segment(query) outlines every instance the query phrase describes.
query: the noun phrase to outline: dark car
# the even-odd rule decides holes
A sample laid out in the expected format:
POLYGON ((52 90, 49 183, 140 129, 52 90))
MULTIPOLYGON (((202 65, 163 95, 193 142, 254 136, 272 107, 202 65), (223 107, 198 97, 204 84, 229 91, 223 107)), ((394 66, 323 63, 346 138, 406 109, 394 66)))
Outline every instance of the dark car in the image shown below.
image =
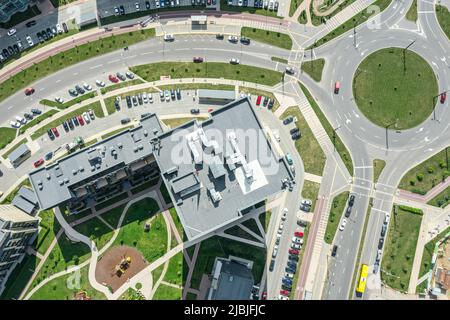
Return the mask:
POLYGON ((12 46, 8 46, 8 51, 10 55, 13 55, 14 53, 14 48, 13 50, 12 46))
POLYGON ((72 121, 73 120, 69 118, 68 120, 67 118, 67 123, 70 129, 73 130, 74 129, 74 125, 72 121))
POLYGON ((337 245, 334 245, 332 251, 331 256, 334 257, 336 256, 338 247, 337 245))
POLYGON ((131 120, 131 119, 127 117, 128 118, 121 119, 121 124, 125 124, 130 122, 131 120))
POLYGON ((293 117, 291 116, 286 117, 283 121, 283 124, 287 125, 288 124, 292 122, 293 121, 293 117))
POLYGON ((17 44, 14 44, 13 47, 14 53, 18 54, 20 52, 19 48, 17 44))
POLYGON ((70 131, 69 130, 69 127, 66 120, 65 122, 64 120, 63 125, 63 127, 66 132, 70 131))
POLYGON ((346 218, 350 217, 351 212, 352 208, 351 206, 348 206, 346 210, 345 215, 346 218))
POLYGON ((386 233, 387 228, 386 225, 383 225, 381 231, 381 236, 384 237, 386 233))
POLYGON ((145 2, 146 8, 148 10, 150 10, 151 9, 150 2, 148 1, 145 2))
POLYGON ((30 27, 35 25, 36 23, 36 21, 34 20, 32 20, 26 23, 26 27, 30 27))
POLYGON ((178 100, 181 100, 181 92, 180 88, 177 88, 176 91, 176 95, 178 100))
POLYGON ((130 96, 126 96, 126 101, 128 108, 131 108, 132 106, 131 97, 130 96))
POLYGON ((117 111, 120 110, 120 101, 119 97, 116 97, 115 101, 114 99, 114 104, 117 111))
POLYGON ((216 34, 216 39, 221 40, 225 39, 224 38, 224 35, 222 34, 216 34))
POLYGON ((263 106, 267 106, 268 104, 269 98, 266 96, 265 95, 263 102, 263 106))
POLYGON ((3 56, 6 58, 8 58, 10 55, 7 49, 3 49, 2 52, 3 56))
POLYGON ((289 67, 285 67, 287 68, 285 69, 286 73, 291 75, 295 74, 295 70, 291 67, 287 66, 289 67))
POLYGON ((287 264, 287 266, 293 269, 296 269, 297 266, 296 263, 295 263, 288 261, 287 264))
POLYGON ((384 242, 384 238, 382 237, 379 239, 378 248, 379 249, 381 250, 383 248, 384 242))
POLYGON ((64 22, 63 21, 62 26, 64 31, 66 34, 69 30, 66 23, 64 22))
POLYGON ((76 84, 75 89, 78 93, 83 94, 85 93, 85 91, 81 86, 77 85, 76 84))
POLYGON ((269 99, 268 106, 267 105, 268 109, 272 109, 272 108, 274 104, 274 99, 269 99))
POLYGON ((40 32, 39 31, 36 35, 40 43, 43 43, 44 41, 44 39, 40 32))
POLYGON ((292 135, 300 131, 298 128, 293 128, 290 130, 290 134, 292 135))
POLYGON ((298 259, 300 258, 296 255, 291 255, 293 254, 289 255, 289 260, 296 261, 300 260, 298 259))
POLYGON ((294 268, 286 267, 285 270, 285 272, 291 273, 295 274, 296 270, 292 269, 294 268))
POLYGON ((119 72, 117 72, 116 75, 120 80, 125 81, 126 80, 126 76, 119 72))
POLYGON ((50 28, 48 28, 45 30, 48 37, 48 38, 52 38, 54 35, 50 28))
POLYGON ((32 111, 31 112, 35 114, 40 114, 43 112, 41 110, 34 108, 30 110, 32 111))
POLYGON ((296 140, 300 138, 301 137, 301 133, 299 132, 294 133, 291 137, 293 140, 296 140))
POLYGON ((175 90, 173 89, 171 89, 171 96, 172 100, 175 100, 175 90))
POLYGON ((196 63, 202 63, 204 61, 203 57, 195 56, 197 57, 193 57, 193 62, 196 63))
POLYGON ((28 113, 24 113, 24 117, 28 120, 32 120, 33 119, 33 115, 28 113))
POLYGON ((133 105, 136 106, 138 105, 138 101, 136 96, 133 96, 131 97, 133 105))
POLYGON ((72 120, 75 125, 75 126, 79 126, 79 123, 77 117, 73 117, 72 120))
POLYGON ((41 34, 45 42, 46 41, 49 39, 49 38, 45 30, 43 30, 41 34))
POLYGON ((68 91, 70 95, 74 96, 78 96, 78 92, 77 91, 73 89, 69 89, 68 91))
POLYGON ((139 105, 142 105, 143 104, 143 100, 142 95, 140 92, 137 97, 139 105))
POLYGON ((355 195, 351 194, 353 195, 350 195, 349 202, 349 206, 353 206, 355 198, 355 195))
POLYGON ((120 8, 120 14, 123 15, 125 14, 125 10, 123 5, 120 5, 119 10, 120 8))
POLYGON ((241 43, 247 45, 251 44, 250 43, 250 39, 245 37, 241 37, 240 40, 241 43))
POLYGON ((51 129, 48 129, 47 132, 48 135, 51 140, 54 140, 55 138, 55 137, 51 129))
POLYGON ((46 161, 50 160, 53 156, 53 152, 51 152, 47 153, 44 157, 44 158, 46 161))
POLYGON ((198 109, 192 109, 189 111, 193 114, 197 114, 200 113, 200 109, 196 108, 198 109))
POLYGON ((269 270, 270 271, 272 272, 274 269, 275 261, 273 258, 270 263, 269 270))
POLYGON ((248 6, 248 0, 244 0, 243 2, 243 6, 246 7, 248 6))

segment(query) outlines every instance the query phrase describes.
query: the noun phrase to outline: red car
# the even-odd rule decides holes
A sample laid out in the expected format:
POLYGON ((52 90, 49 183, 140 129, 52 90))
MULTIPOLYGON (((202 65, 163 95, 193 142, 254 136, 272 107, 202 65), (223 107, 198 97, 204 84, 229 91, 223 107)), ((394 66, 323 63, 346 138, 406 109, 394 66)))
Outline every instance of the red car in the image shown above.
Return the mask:
POLYGON ((25 93, 27 96, 33 94, 35 92, 34 88, 29 87, 31 88, 26 88, 25 91, 25 93))
POLYGON ((201 57, 194 57, 193 60, 193 62, 198 63, 200 63, 204 61, 205 60, 201 57))
POLYGON ((284 296, 289 296, 289 291, 287 290, 280 290, 280 294, 284 296))
POLYGON ((443 92, 440 96, 440 102, 441 104, 445 103, 446 99, 446 92, 443 92))
POLYGON ((208 108, 208 112, 212 112, 213 110, 211 107, 209 110, 208 108))
POLYGON ((293 234, 297 237, 301 237, 300 238, 304 236, 304 233, 302 232, 296 232, 293 234))
POLYGON ((34 163, 34 167, 36 168, 40 166, 44 163, 44 159, 40 158, 42 159, 40 159, 35 162, 34 163))
POLYGON ((337 94, 338 94, 340 89, 340 82, 338 81, 335 82, 334 93, 337 94))
POLYGON ((50 129, 52 130, 53 134, 57 137, 59 137, 59 133, 57 129, 55 128, 50 129))
POLYGON ((120 82, 119 81, 119 79, 114 75, 109 75, 109 80, 114 83, 120 82))
POLYGON ((299 250, 295 249, 289 249, 289 254, 299 255, 297 254, 299 254, 299 250))
POLYGON ((262 96, 258 96, 256 101, 256 105, 259 106, 261 102, 262 98, 262 96))
POLYGON ((78 118, 77 119, 80 125, 84 125, 84 121, 82 116, 80 115, 76 117, 78 118))

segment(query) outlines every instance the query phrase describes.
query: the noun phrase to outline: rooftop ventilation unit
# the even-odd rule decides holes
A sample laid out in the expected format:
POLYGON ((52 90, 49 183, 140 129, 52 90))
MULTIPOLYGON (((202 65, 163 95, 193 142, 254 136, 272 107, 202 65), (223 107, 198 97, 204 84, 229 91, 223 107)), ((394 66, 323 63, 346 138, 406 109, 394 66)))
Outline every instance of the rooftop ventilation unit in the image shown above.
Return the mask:
POLYGON ((46 179, 49 180, 51 179, 51 177, 49 173, 46 174, 46 179))
POLYGON ((66 176, 64 179, 65 184, 66 183, 70 182, 69 181, 69 180, 66 176))
POLYGON ((63 180, 59 180, 59 185, 63 185, 64 183, 64 181, 63 180))
POLYGON ((118 142, 117 145, 119 149, 122 149, 123 146, 121 142, 118 142))
POLYGON ((78 170, 81 172, 85 171, 84 170, 84 169, 81 165, 78 170))
POLYGON ((145 128, 143 131, 144 136, 147 137, 148 136, 148 132, 145 128))
POLYGON ((73 175, 76 175, 77 174, 77 170, 73 169, 72 172, 73 175))

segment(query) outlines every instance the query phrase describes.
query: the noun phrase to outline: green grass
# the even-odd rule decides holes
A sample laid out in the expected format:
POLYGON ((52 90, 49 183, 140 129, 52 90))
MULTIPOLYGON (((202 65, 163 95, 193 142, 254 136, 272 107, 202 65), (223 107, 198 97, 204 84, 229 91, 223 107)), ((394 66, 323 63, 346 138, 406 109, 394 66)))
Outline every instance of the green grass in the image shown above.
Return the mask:
POLYGON ((112 209, 108 211, 103 213, 101 216, 107 223, 115 228, 118 228, 118 223, 121 215, 126 205, 127 204, 122 204, 122 205, 115 207, 112 209))
POLYGON ((183 253, 179 252, 169 260, 169 263, 168 268, 165 275, 164 280, 165 281, 169 283, 181 286, 183 285, 183 262, 184 264, 183 257, 183 253))
POLYGON ((157 202, 151 198, 145 198, 129 206, 118 235, 113 244, 114 245, 127 245, 135 248, 141 252, 146 260, 150 263, 155 261, 166 253, 168 233, 162 214, 156 214, 160 209, 157 202), (145 232, 144 229, 145 224, 150 218, 154 218, 151 221, 151 227, 149 232, 145 232))
POLYGON ((444 208, 450 203, 450 187, 448 187, 440 193, 428 202, 427 204, 429 204, 433 206, 444 208))
POLYGON ((41 115, 28 122, 25 125, 20 127, 19 129, 19 133, 21 134, 25 133, 26 130, 40 123, 46 119, 51 117, 55 114, 59 112, 58 110, 51 109, 41 115))
POLYGON ((267 232, 269 226, 270 220, 272 213, 272 212, 273 211, 269 210, 264 213, 260 214, 259 217, 260 222, 263 227, 265 232, 267 232))
POLYGON ((418 18, 417 4, 417 0, 413 0, 413 1, 410 8, 409 9, 406 15, 406 19, 413 22, 416 22, 418 18))
POLYGON ((88 237, 95 242, 97 249, 101 250, 106 243, 111 239, 113 235, 113 231, 104 223, 97 217, 96 217, 74 227, 75 230, 88 237))
POLYGON ((134 80, 129 80, 115 84, 111 85, 101 89, 101 93, 104 94, 108 92, 114 91, 119 89, 136 85, 144 83, 141 79, 132 79, 134 80))
MULTIPOLYGON (((352 4, 355 0, 344 0, 338 7, 329 14, 325 16, 319 16, 315 15, 313 8, 313 2, 311 2, 310 7, 311 21, 314 26, 318 26, 324 23, 328 20, 329 20, 334 16, 347 7, 352 4)), ((324 4, 324 5, 318 7, 318 11, 321 13, 325 12, 334 5, 335 5, 335 1, 329 1, 325 3, 324 4)))
MULTIPOLYGON (((255 220, 253 219, 249 219, 241 223, 242 225, 246 227, 252 231, 256 234, 260 236, 262 236, 257 224, 255 220)), ((265 225, 263 224, 262 224, 263 226, 265 225)))
MULTIPOLYGON (((370 18, 374 16, 383 11, 391 4, 392 0, 377 0, 370 6, 377 6, 380 10, 368 10, 366 8, 342 24, 337 28, 332 31, 317 41, 316 44, 318 46, 322 45, 343 34, 350 30, 352 30, 357 22, 357 26, 362 24, 366 22, 370 18)), ((315 46, 313 45, 307 48, 308 49, 315 46)))
POLYGON ((39 216, 41 220, 39 224, 41 228, 38 234, 36 241, 35 249, 41 254, 45 254, 49 247, 52 241, 55 239, 56 235, 60 229, 60 226, 57 220, 55 219, 54 214, 52 209, 47 210, 39 211, 39 216))
POLYGON ((335 197, 334 197, 331 208, 325 234, 324 239, 327 244, 332 244, 338 227, 342 216, 343 212, 346 208, 347 201, 349 196, 349 192, 347 191, 341 193, 335 197))
POLYGON ((353 93, 357 104, 362 113, 373 123, 383 128, 388 125, 398 120, 396 129, 403 130, 412 128, 424 122, 430 115, 433 109, 432 98, 438 94, 438 86, 436 77, 430 65, 420 56, 412 51, 406 51, 406 69, 404 73, 403 54, 403 49, 397 48, 386 48, 372 53, 360 64, 353 80, 353 93))
POLYGON ((28 7, 28 9, 23 12, 17 12, 10 17, 10 18, 7 22, 1 23, 0 24, 0 28, 9 29, 15 26, 40 14, 41 14, 41 12, 37 6, 33 4, 33 6, 28 7))
MULTIPOLYGON (((300 86, 311 106, 315 113, 325 130, 332 142, 333 140, 333 128, 320 108, 317 103, 308 90, 303 84, 299 83, 300 86)), ((351 156, 349 152, 337 133, 336 132, 335 142, 336 150, 339 154, 350 174, 353 176, 353 170, 354 172, 353 164, 351 156)))
POLYGON ((272 61, 279 62, 284 64, 288 64, 288 60, 286 59, 274 56, 272 56, 271 59, 272 61))
MULTIPOLYGON (((304 230, 304 235, 303 240, 304 238, 304 244, 302 245, 302 249, 300 250, 299 259, 297 266, 296 272, 293 277, 292 282, 295 286, 297 284, 298 280, 298 278, 300 275, 301 264, 303 260, 303 257, 306 246, 308 239, 309 231, 310 227, 310 223, 307 222, 306 226, 304 230)), ((293 300, 295 295, 296 290, 292 290, 289 295, 290 299, 293 300)))
POLYGON ((103 140, 109 137, 117 134, 118 133, 134 127, 134 125, 128 125, 112 131, 108 133, 101 136, 102 141, 103 140))
POLYGON ((182 240, 183 239, 185 238, 184 229, 175 208, 173 207, 169 209, 170 214, 178 232, 182 240))
POLYGON ((258 239, 257 239, 248 233, 237 225, 223 231, 227 234, 252 241, 258 242, 258 239))
POLYGON ((25 180, 21 182, 18 186, 9 193, 2 202, 1 204, 10 204, 14 198, 17 194, 19 190, 22 186, 26 186, 31 188, 31 184, 29 180, 30 179, 25 179, 25 180))
POLYGON ((102 202, 101 202, 95 206, 95 209, 98 211, 105 208, 110 206, 114 204, 127 198, 128 198, 128 196, 127 192, 123 192, 123 193, 116 195, 102 202))
POLYGON ((10 143, 15 139, 17 131, 16 129, 4 127, 0 127, 0 150, 10 143))
POLYGON ((152 271, 153 284, 155 284, 160 277, 164 268, 164 264, 161 264, 160 266, 152 271))
POLYGON ((314 80, 317 82, 321 82, 323 69, 325 65, 325 59, 321 58, 319 59, 310 61, 306 61, 302 62, 301 66, 301 70, 306 73, 314 80))
POLYGON ((296 11, 298 7, 302 4, 303 0, 291 0, 290 3, 289 13, 289 17, 292 17, 296 11))
MULTIPOLYGON (((69 223, 71 223, 75 221, 85 217, 91 214, 92 214, 92 210, 89 208, 88 208, 81 211, 76 214, 68 214, 66 211, 65 220, 69 223)), ((61 212, 63 212, 62 209, 61 212)))
POLYGON ((186 117, 184 118, 180 118, 162 119, 162 121, 163 123, 171 128, 175 128, 193 120, 196 119, 199 121, 202 121, 208 118, 204 117, 186 117))
POLYGON ((162 284, 160 284, 153 297, 153 300, 181 300, 182 296, 182 291, 181 289, 162 284))
POLYGON ((322 175, 326 160, 326 157, 307 122, 300 111, 299 107, 290 107, 281 115, 280 119, 283 119, 289 116, 297 117, 297 122, 295 122, 295 126, 300 130, 301 135, 300 139, 295 140, 295 146, 297 150, 303 161, 306 172, 320 176, 322 175))
POLYGON ((292 38, 288 35, 283 33, 266 30, 248 27, 241 27, 241 37, 246 37, 256 41, 278 47, 283 49, 292 50, 292 38))
POLYGON ((386 164, 387 163, 383 160, 379 159, 374 159, 373 162, 374 178, 374 183, 377 183, 380 175, 381 175, 382 171, 384 168, 386 164))
POLYGON ((193 293, 189 292, 186 294, 186 300, 197 300, 197 295, 193 293))
POLYGON ((79 104, 88 99, 91 99, 97 96, 97 92, 93 91, 77 97, 63 103, 59 103, 55 101, 46 99, 42 99, 39 103, 46 106, 55 107, 61 109, 66 109, 76 104, 79 104))
POLYGON ((130 190, 133 195, 148 189, 154 186, 158 183, 159 179, 159 177, 157 177, 145 182, 136 187, 135 187, 130 190))
POLYGON ((0 300, 5 300, 18 299, 22 291, 30 279, 40 261, 40 259, 33 255, 26 254, 23 259, 21 263, 16 266, 9 277, 5 285, 5 288, 0 297, 0 300))
POLYGON ((54 279, 50 281, 37 290, 30 298, 32 300, 73 300, 75 295, 80 292, 85 291, 87 295, 93 300, 106 300, 104 294, 91 287, 88 278, 88 270, 89 266, 84 266, 84 267, 76 271, 54 279), (77 283, 77 279, 79 279, 79 283, 77 283), (81 286, 77 288, 78 284, 81 286))
POLYGON ((307 23, 307 17, 306 10, 303 10, 300 14, 298 18, 298 22, 299 24, 303 24, 303 25, 307 23))
POLYGON ((270 99, 272 99, 274 100, 274 104, 271 110, 273 112, 274 112, 279 108, 280 104, 278 100, 272 92, 270 92, 262 90, 246 87, 240 86, 239 88, 239 92, 245 93, 247 94, 249 93, 254 96, 266 96, 270 99))
POLYGON ((164 90, 170 90, 179 88, 181 90, 189 90, 204 89, 219 90, 234 91, 236 86, 232 85, 223 84, 201 83, 182 83, 180 84, 168 85, 164 85, 158 86, 159 89, 164 90))
POLYGON ((197 259, 192 276, 191 283, 192 288, 198 288, 200 284, 201 278, 204 273, 209 274, 212 272, 212 268, 216 257, 223 257, 227 258, 230 255, 254 261, 252 272, 254 277, 255 283, 259 283, 263 273, 266 256, 266 249, 249 245, 244 243, 217 236, 214 236, 201 242, 199 253, 197 259))
POLYGON ((160 191, 166 204, 170 204, 172 200, 171 199, 168 191, 165 185, 165 183, 162 183, 160 187, 160 191))
POLYGON ((427 280, 424 280, 423 282, 416 287, 416 294, 423 294, 424 292, 427 288, 427 280))
POLYGON ((431 157, 408 171, 401 180, 398 187, 402 189, 421 194, 425 194, 434 187, 445 180, 449 176, 447 156, 450 157, 450 153, 447 151, 447 147, 431 157))
MULTIPOLYGON (((62 125, 64 121, 75 116, 77 116, 91 109, 94 111, 95 116, 99 118, 103 118, 104 114, 101 105, 99 101, 87 105, 83 107, 68 113, 66 115, 59 117, 43 126, 36 130, 31 135, 31 140, 35 140, 42 136, 42 135, 46 134, 47 130, 62 125)), ((95 119, 92 123, 86 125, 95 126, 95 119)))
POLYGON ((316 204, 316 202, 320 188, 320 184, 318 183, 307 180, 304 180, 304 183, 301 195, 304 198, 309 199, 312 201, 311 212, 314 212, 316 204))
POLYGON ((19 147, 23 144, 27 142, 27 140, 28 139, 24 138, 22 140, 12 147, 6 152, 1 156, 5 159, 7 159, 10 154, 19 147))
POLYGON ((145 300, 145 297, 138 291, 132 288, 128 288, 128 290, 117 300, 145 300))
POLYGON ((393 212, 384 246, 383 257, 381 267, 381 277, 382 281, 392 288, 406 293, 408 287, 420 228, 422 218, 422 214, 415 214, 398 208, 396 213, 393 212))
POLYGON ((220 5, 221 11, 241 12, 246 13, 255 14, 281 19, 284 17, 279 17, 275 11, 266 10, 262 8, 246 7, 233 6, 229 6, 227 0, 220 0, 220 5))
POLYGON ((71 3, 76 1, 78 0, 50 0, 50 1, 55 8, 60 7, 58 6, 63 6, 71 3))
POLYGON ((111 33, 111 36, 85 44, 79 46, 57 54, 38 63, 24 70, 4 81, 0 87, 0 101, 2 101, 14 93, 24 88, 34 82, 61 69, 75 64, 81 61, 104 54, 108 53, 147 39, 155 35, 155 29, 147 29, 118 35, 111 33))
POLYGON ((228 63, 216 62, 206 62, 199 64, 191 62, 160 62, 155 63, 131 67, 130 70, 148 82, 160 80, 160 77, 164 75, 169 76, 173 79, 188 78, 220 78, 250 82, 264 85, 273 86, 282 81, 282 73, 277 71, 241 64, 239 65, 232 65, 228 63))
POLYGON ((444 6, 436 4, 436 15, 439 23, 444 32, 449 40, 450 40, 450 12, 448 8, 444 6))
POLYGON ((440 241, 449 231, 450 233, 450 227, 447 227, 445 230, 440 233, 433 239, 426 244, 423 251, 420 270, 419 273, 419 278, 420 278, 426 274, 430 269, 432 261, 432 258, 434 250, 436 243, 440 241))

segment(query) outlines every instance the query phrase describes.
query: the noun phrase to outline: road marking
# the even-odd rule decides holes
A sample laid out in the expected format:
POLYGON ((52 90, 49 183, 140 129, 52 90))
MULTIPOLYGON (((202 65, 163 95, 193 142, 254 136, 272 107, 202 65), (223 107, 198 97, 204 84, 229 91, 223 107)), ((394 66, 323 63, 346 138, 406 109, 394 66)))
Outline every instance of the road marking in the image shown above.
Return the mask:
POLYGON ((58 83, 62 81, 63 80, 60 79, 56 80, 56 83, 58 83))
POLYGON ((98 65, 88 68, 90 69, 90 70, 101 67, 104 65, 102 64, 98 65))

